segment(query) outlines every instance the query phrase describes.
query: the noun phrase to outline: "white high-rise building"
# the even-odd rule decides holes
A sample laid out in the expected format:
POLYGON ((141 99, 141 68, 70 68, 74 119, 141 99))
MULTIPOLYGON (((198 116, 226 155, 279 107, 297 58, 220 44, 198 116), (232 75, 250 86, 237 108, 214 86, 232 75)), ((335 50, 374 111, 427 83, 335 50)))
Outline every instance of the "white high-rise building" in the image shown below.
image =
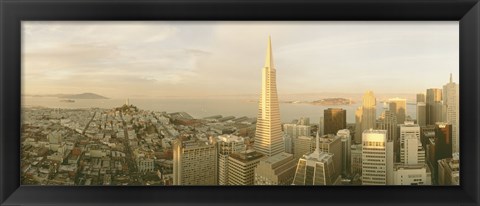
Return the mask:
POLYGON ((452 153, 459 153, 459 97, 459 87, 452 79, 452 74, 450 74, 450 82, 443 86, 443 103, 446 108, 446 122, 452 124, 452 153))
POLYGON ((393 184, 396 185, 432 185, 431 172, 429 168, 426 164, 416 164, 410 165, 398 164, 394 166, 394 170, 393 174, 394 176, 394 180, 393 184))
POLYGON ((259 102, 259 110, 257 119, 254 146, 255 150, 269 157, 284 152, 284 146, 281 128, 280 114, 279 107, 276 83, 276 70, 274 64, 270 37, 269 36, 265 64, 262 73, 262 85, 261 96, 259 102))
POLYGON ((420 139, 420 126, 412 121, 405 121, 404 124, 400 125, 400 136, 399 140, 400 152, 400 162, 407 165, 414 164, 421 164, 425 163, 425 151, 422 146, 420 139))
POLYGON ((219 185, 227 185, 228 183, 228 170, 229 156, 233 153, 242 151, 246 149, 245 141, 243 137, 239 137, 234 135, 222 135, 217 137, 218 159, 218 181, 219 185))
POLYGON ((216 144, 212 144, 208 142, 198 140, 182 141, 178 140, 174 143, 173 158, 173 185, 217 185, 217 151, 216 144))
POLYGON ((362 139, 362 185, 388 185, 393 184, 393 143, 388 141, 387 140, 387 130, 374 130, 370 129, 363 132, 362 139))
POLYGON ((401 152, 400 156, 401 162, 407 165, 424 164, 425 162, 425 152, 423 148, 419 137, 414 134, 409 134, 404 135, 403 143, 400 151, 401 152))

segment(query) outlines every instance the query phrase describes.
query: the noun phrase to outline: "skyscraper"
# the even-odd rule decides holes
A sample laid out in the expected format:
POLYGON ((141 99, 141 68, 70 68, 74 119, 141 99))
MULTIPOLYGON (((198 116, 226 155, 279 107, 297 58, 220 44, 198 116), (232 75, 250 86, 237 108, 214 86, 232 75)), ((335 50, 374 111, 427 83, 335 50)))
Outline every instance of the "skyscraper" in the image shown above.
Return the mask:
POLYGON ((406 134, 403 138, 403 144, 401 144, 401 150, 400 148, 401 153, 400 158, 402 163, 405 165, 425 164, 425 150, 423 150, 420 139, 419 134, 418 136, 414 134, 410 133, 406 134))
POLYGON ((294 157, 297 159, 301 158, 303 155, 311 153, 312 149, 310 148, 313 148, 315 144, 314 140, 313 139, 315 138, 308 136, 301 136, 294 139, 294 157))
POLYGON ((228 185, 254 185, 254 170, 262 158, 264 158, 264 155, 258 152, 251 150, 244 151, 233 153, 229 156, 228 175, 229 173, 228 185))
POLYGON ((350 174, 351 174, 351 144, 351 137, 350 132, 348 129, 338 130, 337 135, 341 138, 342 146, 342 176, 347 176, 350 174))
POLYGON ((296 124, 303 125, 310 125, 310 118, 306 117, 301 117, 298 121, 298 123, 296 124))
POLYGON ((179 140, 174 143, 173 162, 173 185, 217 185, 217 151, 216 144, 212 144, 208 142, 196 140, 183 141, 179 140))
POLYGON ((283 126, 283 130, 285 134, 293 138, 295 138, 301 136, 310 136, 311 134, 311 126, 295 124, 284 124, 283 126))
POLYGON ((423 93, 419 93, 417 94, 416 95, 416 103, 422 102, 425 103, 425 94, 423 93))
MULTIPOLYGON (((319 150, 324 152, 333 154, 332 160, 335 168, 335 172, 334 175, 339 177, 342 171, 342 144, 341 137, 336 135, 328 134, 322 136, 315 140, 319 141, 319 150)), ((312 151, 314 151, 314 148, 312 148, 312 151)))
POLYGON ((382 185, 393 184, 393 144, 391 141, 387 141, 387 130, 374 130, 370 129, 363 132, 362 141, 362 185, 382 185))
MULTIPOLYGON (((412 151, 417 151, 418 149, 418 153, 417 158, 421 158, 419 163, 424 163, 425 159, 425 153, 423 149, 422 151, 422 147, 421 142, 417 143, 416 142, 417 147, 412 145, 417 138, 419 142, 420 140, 420 126, 417 124, 415 124, 411 121, 407 121, 403 123, 405 124, 399 124, 399 136, 398 141, 395 142, 395 152, 397 160, 398 160, 403 163, 407 164, 405 157, 409 153, 405 154, 407 148, 408 151, 408 145, 405 144, 405 140, 408 138, 413 140, 410 141, 410 151, 413 153, 412 151), (413 135, 415 137, 409 137, 409 135, 413 135)), ((413 157, 411 156, 414 155, 410 153, 409 157, 413 157)))
POLYGON ((262 88, 259 103, 259 111, 256 126, 255 140, 254 146, 255 150, 269 157, 280 153, 284 151, 284 146, 281 127, 279 107, 276 84, 276 70, 274 64, 270 37, 269 36, 266 56, 265 65, 262 72, 262 88))
POLYGON ((347 127, 346 122, 346 110, 339 108, 329 108, 324 110, 324 134, 336 134, 339 130, 344 129, 347 127))
POLYGON ((449 158, 438 160, 438 185, 459 185, 460 175, 460 163, 459 156, 457 155, 453 155, 453 158, 449 158))
POLYGON ((452 80, 452 74, 450 74, 450 82, 443 86, 443 104, 445 105, 446 109, 446 122, 452 124, 452 150, 454 153, 459 152, 459 130, 458 126, 459 122, 459 88, 457 84, 452 80))
POLYGON ((355 114, 355 135, 354 139, 355 144, 360 144, 362 141, 362 131, 363 133, 362 127, 362 123, 361 125, 363 111, 361 106, 357 108, 355 114))
POLYGON ((453 153, 452 152, 452 125, 447 123, 440 123, 440 122, 436 124, 435 131, 435 140, 436 148, 435 146, 436 152, 436 161, 446 158, 451 158, 453 153))
POLYGON ((232 135, 222 135, 217 137, 218 157, 218 181, 219 185, 227 185, 228 183, 228 168, 229 158, 230 154, 241 151, 245 150, 246 147, 244 138, 232 135))
POLYGON ((442 90, 437 88, 429 88, 431 89, 427 89, 426 98, 426 120, 427 125, 435 125, 435 123, 441 121, 441 114, 437 114, 439 113, 437 112, 442 110, 437 108, 441 104, 442 98, 442 90))
POLYGON ((369 129, 374 129, 376 125, 376 99, 374 95, 373 91, 368 91, 364 94, 363 98, 362 113, 361 123, 362 127, 361 133, 362 132, 369 129))
POLYGON ((417 112, 416 111, 416 116, 417 124, 418 124, 423 127, 424 126, 426 126, 426 103, 422 102, 418 102, 416 106, 417 112))
POLYGON ((254 185, 291 185, 295 173, 296 167, 296 160, 292 154, 285 153, 281 153, 274 156, 261 160, 258 165, 255 169, 255 174, 254 185))
POLYGON ((397 140, 397 118, 395 113, 390 111, 391 110, 385 110, 381 116, 377 128, 383 130, 387 130, 387 139, 391 141, 395 141, 396 138, 397 140))
POLYGON ((451 124, 439 122, 435 126, 435 138, 430 138, 427 146, 428 154, 428 164, 431 169, 433 181, 436 183, 438 179, 438 160, 449 158, 452 158, 453 154, 452 153, 452 126, 451 124))
POLYGON ((324 135, 324 118, 325 117, 321 116, 319 122, 318 129, 319 135, 324 135))
POLYGON ((299 159, 294 178, 293 185, 331 185, 338 184, 341 179, 339 175, 335 175, 336 173, 333 160, 333 154, 324 152, 320 150, 319 142, 320 143, 318 132, 317 131, 316 142, 316 147, 313 153, 306 155, 299 159))
POLYGON ((397 123, 402 124, 403 124, 406 119, 406 99, 397 98, 393 98, 388 100, 389 104, 389 111, 395 113, 397 121, 397 123))
POLYGON ((354 175, 358 174, 361 175, 362 173, 362 144, 356 144, 351 146, 351 174, 354 175))

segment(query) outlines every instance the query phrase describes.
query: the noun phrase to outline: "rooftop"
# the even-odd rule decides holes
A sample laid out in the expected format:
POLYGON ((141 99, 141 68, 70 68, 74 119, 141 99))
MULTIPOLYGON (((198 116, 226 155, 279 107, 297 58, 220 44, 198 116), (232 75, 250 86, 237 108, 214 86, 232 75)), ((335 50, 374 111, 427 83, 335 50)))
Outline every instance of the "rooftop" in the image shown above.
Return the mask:
POLYGON ((248 162, 259 159, 264 157, 264 155, 260 153, 253 150, 248 150, 244 151, 233 153, 229 156, 237 160, 244 162, 248 162))
POLYGON ((280 153, 276 155, 270 157, 264 160, 267 164, 274 164, 278 162, 281 162, 283 160, 288 159, 293 157, 293 154, 286 153, 282 152, 284 153, 280 153))

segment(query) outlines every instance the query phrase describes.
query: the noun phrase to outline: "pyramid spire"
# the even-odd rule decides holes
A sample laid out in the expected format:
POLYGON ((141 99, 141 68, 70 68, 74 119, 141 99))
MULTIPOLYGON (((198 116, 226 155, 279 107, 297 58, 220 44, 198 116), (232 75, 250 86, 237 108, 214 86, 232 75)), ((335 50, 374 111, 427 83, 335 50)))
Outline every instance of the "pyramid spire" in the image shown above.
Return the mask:
POLYGON ((271 36, 269 36, 268 39, 267 51, 266 54, 265 67, 272 68, 270 69, 274 68, 273 58, 271 42, 271 36))
POLYGON ((452 73, 450 73, 450 83, 452 83, 452 73))
POLYGON ((319 154, 320 153, 319 140, 319 130, 317 130, 316 138, 315 142, 316 140, 316 147, 314 152, 313 153, 319 154))

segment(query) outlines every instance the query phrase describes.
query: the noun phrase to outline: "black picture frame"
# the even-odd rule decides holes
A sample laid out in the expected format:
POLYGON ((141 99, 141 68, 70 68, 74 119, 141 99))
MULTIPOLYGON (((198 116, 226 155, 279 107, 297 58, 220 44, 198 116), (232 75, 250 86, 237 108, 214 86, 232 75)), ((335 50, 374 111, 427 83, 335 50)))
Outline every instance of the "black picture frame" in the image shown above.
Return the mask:
POLYGON ((172 205, 220 204, 226 205, 377 205, 479 205, 479 116, 480 23, 480 5, 477 0, 290 0, 138 0, 84 0, 0 0, 0 49, 0 148, 0 205, 155 205, 159 204, 172 205), (116 187, 92 186, 84 187, 44 186, 20 186, 19 160, 21 68, 21 23, 25 20, 215 20, 316 20, 419 21, 460 21, 460 132, 463 138, 460 142, 461 152, 461 186, 398 187, 393 186, 377 187, 342 187, 306 187, 302 186, 282 187, 266 186, 224 187, 208 186, 142 187, 138 186, 116 187))

